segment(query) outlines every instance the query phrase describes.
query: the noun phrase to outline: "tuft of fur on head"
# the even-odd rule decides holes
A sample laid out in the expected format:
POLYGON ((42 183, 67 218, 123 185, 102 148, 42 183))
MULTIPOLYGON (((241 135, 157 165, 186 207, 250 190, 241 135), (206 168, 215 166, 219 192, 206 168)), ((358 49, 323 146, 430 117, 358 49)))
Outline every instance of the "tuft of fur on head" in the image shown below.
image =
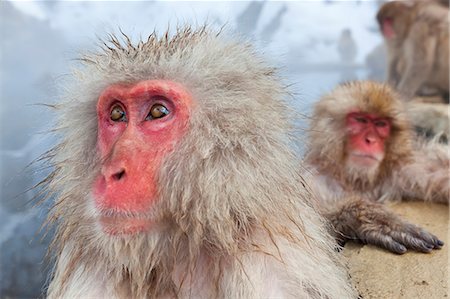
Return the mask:
POLYGON ((411 155, 412 145, 410 141, 411 130, 399 95, 394 91, 388 85, 369 81, 354 81, 340 85, 319 100, 315 106, 310 127, 309 140, 311 150, 307 153, 307 160, 321 170, 325 170, 344 184, 349 184, 354 187, 363 190, 368 190, 388 175, 387 170, 397 168, 396 165, 402 165, 411 155), (391 119, 391 133, 385 148, 386 152, 385 157, 378 168, 365 171, 356 171, 352 168, 342 169, 347 157, 345 152, 347 135, 346 118, 347 114, 353 112, 364 112, 391 119))
MULTIPOLYGON (((201 252, 211 260, 210 275, 218 281, 225 261, 239 260, 239 254, 261 250, 264 246, 251 238, 255 231, 261 230, 272 239, 272 234, 281 236, 301 248, 311 263, 318 257, 331 267, 334 260, 330 240, 321 218, 316 215, 312 198, 299 173, 298 164, 291 149, 293 116, 285 100, 287 93, 276 77, 273 69, 264 63, 248 44, 234 41, 210 32, 205 27, 195 31, 185 27, 171 36, 167 33, 160 39, 155 33, 134 45, 125 34, 122 41, 112 34, 100 52, 87 54, 81 60, 84 66, 74 72, 75 80, 66 93, 65 101, 58 106, 61 141, 47 156, 55 171, 44 181, 48 193, 57 197, 49 219, 58 225, 53 251, 67 264, 63 273, 56 273, 59 288, 63 288, 78 263, 83 263, 86 268, 95 273, 109 273, 112 284, 126 290, 128 296, 153 298, 170 289, 174 295, 178 292, 173 281, 175 266, 182 267, 182 273, 193 273, 201 252), (159 200, 151 214, 161 226, 156 234, 143 234, 127 238, 113 238, 100 233, 91 205, 90 192, 94 178, 99 173, 99 159, 96 148, 97 125, 96 104, 101 91, 113 83, 132 83, 149 79, 167 79, 183 84, 191 93, 196 102, 191 112, 188 132, 165 159, 159 173, 159 200)), ((322 277, 328 270, 326 264, 320 269, 305 264, 305 280, 298 285, 309 286, 322 296, 332 298, 345 282, 338 277, 324 286, 322 277)))

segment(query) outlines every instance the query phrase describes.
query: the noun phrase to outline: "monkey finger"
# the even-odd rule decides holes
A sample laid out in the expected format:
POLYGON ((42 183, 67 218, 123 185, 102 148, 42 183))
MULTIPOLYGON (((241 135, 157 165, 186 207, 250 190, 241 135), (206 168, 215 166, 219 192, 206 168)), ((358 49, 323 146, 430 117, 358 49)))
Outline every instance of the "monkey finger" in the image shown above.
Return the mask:
POLYGON ((420 238, 426 242, 430 245, 433 246, 434 249, 441 249, 444 244, 444 242, 440 240, 435 236, 425 231, 423 232, 421 232, 418 234, 420 238))
POLYGON ((386 235, 379 232, 373 231, 369 232, 367 232, 364 238, 362 238, 363 241, 369 244, 377 245, 390 251, 399 254, 403 254, 408 250, 405 246, 393 239, 390 235, 386 235))
POLYGON ((435 249, 441 249, 442 247, 445 243, 442 241, 438 239, 437 239, 435 247, 435 249))
POLYGON ((443 240, 442 242, 439 238, 425 230, 419 227, 412 224, 408 224, 407 232, 416 237, 417 238, 421 239, 427 243, 433 246, 434 249, 440 249, 444 244, 443 240))
POLYGON ((434 245, 416 237, 414 235, 400 231, 402 232, 397 231, 393 231, 389 234, 395 241, 399 242, 408 248, 419 252, 428 253, 432 251, 434 247, 434 245))

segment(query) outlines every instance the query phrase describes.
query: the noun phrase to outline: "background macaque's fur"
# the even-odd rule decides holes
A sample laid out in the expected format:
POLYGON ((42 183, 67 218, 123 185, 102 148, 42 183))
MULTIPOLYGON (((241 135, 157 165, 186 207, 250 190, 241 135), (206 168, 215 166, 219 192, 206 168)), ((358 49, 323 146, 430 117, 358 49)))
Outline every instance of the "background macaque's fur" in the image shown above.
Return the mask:
POLYGON ((315 212, 313 199, 300 176, 296 159, 291 149, 291 111, 284 99, 288 95, 274 74, 274 69, 268 66, 254 53, 249 45, 228 40, 220 34, 210 34, 205 28, 195 31, 185 28, 171 37, 167 33, 160 39, 154 33, 146 40, 133 45, 125 34, 122 42, 112 35, 100 53, 88 54, 82 58, 84 66, 75 72, 73 83, 67 91, 65 100, 56 107, 60 114, 59 129, 63 139, 47 156, 55 171, 44 182, 49 193, 57 196, 50 218, 58 226, 52 252, 57 258, 56 270, 48 291, 49 298, 101 297, 106 298, 182 297, 199 298, 262 298, 270 296, 288 298, 347 298, 355 297, 344 270, 338 267, 332 241, 327 233, 324 220, 315 212), (166 79, 181 83, 191 92, 196 102, 190 118, 190 129, 165 160, 159 174, 159 201, 149 213, 159 224, 150 234, 119 238, 105 235, 99 227, 90 192, 92 183, 99 170, 96 146, 97 129, 96 106, 98 95, 108 86, 116 82, 131 83, 150 79, 166 79))
POLYGON ((388 52, 388 82, 409 98, 414 95, 422 88, 430 88, 439 90, 448 100, 449 86, 449 36, 448 5, 444 6, 434 1, 419 1, 394 1, 384 4, 376 16, 381 27, 385 19, 391 19, 395 34, 394 38, 385 38, 388 52))
POLYGON ((413 101, 407 105, 407 109, 408 117, 421 137, 434 138, 436 141, 448 144, 450 133, 450 112, 448 104, 438 103, 422 103, 417 101, 413 101))
MULTIPOLYGON (((373 82, 351 82, 340 86, 320 99, 315 108, 311 125, 309 150, 306 159, 310 168, 312 187, 322 201, 321 208, 344 239, 359 239, 365 242, 380 245, 390 250, 401 253, 402 247, 395 248, 398 244, 392 243, 389 234, 409 232, 413 234, 423 234, 424 238, 438 247, 438 241, 435 237, 412 225, 402 221, 383 207, 380 203, 389 200, 414 199, 438 202, 448 204, 450 193, 450 156, 448 147, 436 142, 425 143, 415 140, 403 106, 398 94, 386 85, 373 82), (385 157, 375 169, 355 169, 346 165, 346 142, 347 138, 346 117, 349 113, 356 111, 377 115, 391 120, 391 133, 385 147, 385 157)), ((421 243, 415 239, 400 240, 418 251, 428 249, 420 247, 421 243)), ((406 238, 407 234, 401 235, 406 238)))

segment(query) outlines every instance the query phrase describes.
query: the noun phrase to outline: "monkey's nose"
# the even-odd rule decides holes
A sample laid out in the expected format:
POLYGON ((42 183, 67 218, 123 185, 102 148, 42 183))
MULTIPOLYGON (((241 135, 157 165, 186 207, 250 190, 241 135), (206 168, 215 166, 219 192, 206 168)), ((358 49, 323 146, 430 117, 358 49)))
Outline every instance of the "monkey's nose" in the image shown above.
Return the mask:
POLYGON ((365 136, 365 138, 366 144, 371 145, 377 143, 378 138, 374 135, 373 134, 369 134, 365 136))
POLYGON ((125 169, 121 168, 118 171, 114 172, 111 176, 111 181, 119 181, 124 179, 126 175, 125 169))

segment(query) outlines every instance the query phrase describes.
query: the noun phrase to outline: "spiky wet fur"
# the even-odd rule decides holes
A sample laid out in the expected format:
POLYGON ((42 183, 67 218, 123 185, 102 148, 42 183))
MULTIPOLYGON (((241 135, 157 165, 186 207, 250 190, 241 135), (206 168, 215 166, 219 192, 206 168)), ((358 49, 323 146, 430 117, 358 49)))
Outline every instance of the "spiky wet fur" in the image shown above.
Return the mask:
POLYGON ((292 114, 285 100, 288 95, 271 68, 256 55, 248 44, 236 42, 202 28, 196 31, 185 27, 171 36, 167 33, 159 39, 155 33, 134 45, 124 34, 122 41, 112 35, 99 53, 86 54, 81 60, 84 66, 74 72, 73 84, 67 89, 65 101, 58 105, 60 142, 47 156, 55 171, 44 181, 47 192, 57 197, 50 215, 50 222, 58 224, 52 252, 57 258, 54 276, 48 290, 49 298, 89 295, 122 298, 188 297, 195 298, 259 298, 270 295, 263 292, 272 284, 278 285, 286 298, 348 298, 354 296, 344 271, 338 267, 332 241, 326 232, 325 224, 315 211, 313 198, 303 182, 291 146, 294 141, 291 134, 292 114), (159 202, 149 214, 158 224, 151 233, 125 238, 107 236, 100 231, 90 196, 91 185, 99 170, 99 160, 96 149, 97 122, 95 109, 98 97, 104 88, 114 83, 132 83, 150 79, 166 79, 181 83, 191 92, 196 103, 191 115, 188 132, 165 159, 159 175, 159 202), (90 290, 96 287, 101 290, 98 294, 90 290))

